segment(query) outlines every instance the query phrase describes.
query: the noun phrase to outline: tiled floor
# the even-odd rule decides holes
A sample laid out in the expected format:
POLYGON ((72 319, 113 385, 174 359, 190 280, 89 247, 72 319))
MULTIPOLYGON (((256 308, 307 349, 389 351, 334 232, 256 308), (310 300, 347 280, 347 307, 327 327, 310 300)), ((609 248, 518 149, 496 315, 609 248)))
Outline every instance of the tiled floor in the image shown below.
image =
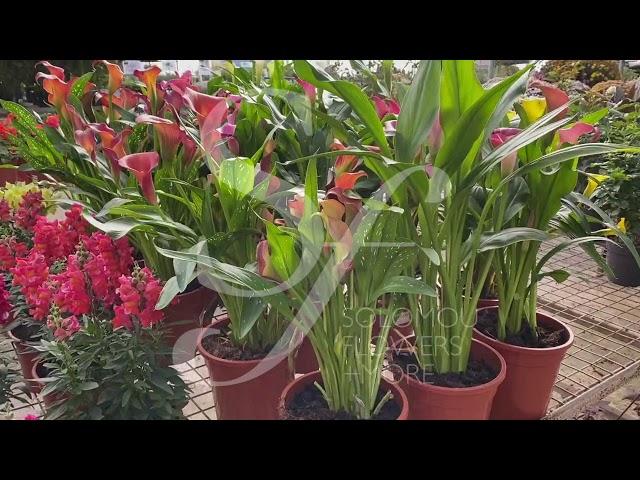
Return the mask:
MULTIPOLYGON (((611 283, 588 256, 578 247, 560 253, 546 267, 550 270, 563 268, 573 275, 560 285, 548 277, 539 284, 540 307, 570 325, 575 335, 575 341, 562 364, 549 409, 550 416, 562 418, 601 419, 617 418, 638 420, 640 412, 640 379, 632 379, 640 370, 640 288, 626 288, 611 283)), ((175 366, 191 389, 190 400, 184 411, 187 418, 195 420, 210 420, 216 418, 213 397, 206 367, 202 358, 198 355, 192 361, 175 366)), ((21 419, 28 414, 41 414, 43 408, 37 398, 27 403, 14 402, 13 418, 21 419)), ((13 355, 10 342, 2 337, 0 341, 0 354, 13 355)), ((551 248, 555 242, 551 242, 543 250, 551 248)))

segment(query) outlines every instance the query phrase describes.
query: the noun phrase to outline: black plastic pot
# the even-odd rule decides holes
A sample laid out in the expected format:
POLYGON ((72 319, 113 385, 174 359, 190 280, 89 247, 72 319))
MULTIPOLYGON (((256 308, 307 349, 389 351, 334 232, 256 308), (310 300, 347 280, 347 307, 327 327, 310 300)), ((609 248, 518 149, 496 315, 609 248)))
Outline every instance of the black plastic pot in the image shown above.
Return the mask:
POLYGON ((615 245, 611 243, 607 243, 606 260, 614 275, 610 280, 614 283, 623 286, 629 286, 631 287, 640 286, 640 268, 632 254, 626 246, 615 245))

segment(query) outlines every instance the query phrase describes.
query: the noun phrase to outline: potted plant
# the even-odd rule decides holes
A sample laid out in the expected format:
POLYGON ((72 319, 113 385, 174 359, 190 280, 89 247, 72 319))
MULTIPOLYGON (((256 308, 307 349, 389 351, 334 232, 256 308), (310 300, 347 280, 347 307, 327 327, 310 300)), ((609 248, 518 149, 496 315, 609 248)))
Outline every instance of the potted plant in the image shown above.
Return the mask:
POLYGON ((29 389, 25 384, 24 380, 19 371, 14 369, 10 361, 5 356, 0 356, 0 420, 11 419, 13 416, 11 412, 12 408, 11 401, 12 399, 24 401, 26 396, 30 395, 29 389))
POLYGON ((46 220, 43 215, 50 210, 49 201, 52 195, 52 191, 32 183, 18 182, 14 184, 6 183, 4 188, 0 190, 0 276, 2 280, 0 285, 2 300, 0 327, 12 340, 24 378, 29 379, 37 353, 33 348, 33 344, 40 337, 40 324, 29 315, 29 309, 19 287, 13 281, 12 269, 18 261, 26 256, 33 246, 35 233, 46 220))
MULTIPOLYGON (((607 161, 599 164, 600 173, 597 177, 599 181, 591 197, 594 203, 604 211, 613 219, 620 230, 628 235, 636 250, 640 245, 640 167, 638 163, 640 156, 631 152, 619 155, 611 155, 607 161)), ((632 287, 640 285, 640 264, 636 260, 633 249, 621 242, 607 244, 606 257, 608 265, 611 269, 610 280, 619 285, 632 287)))
MULTIPOLYGON (((564 270, 542 271, 543 267, 557 252, 579 244, 601 265, 604 263, 592 244, 603 238, 591 230, 591 224, 597 219, 583 211, 585 206, 593 207, 592 201, 574 192, 578 177, 577 165, 579 157, 616 150, 616 145, 584 143, 598 138, 599 132, 594 125, 607 111, 597 112, 570 123, 565 110, 557 109, 546 113, 554 116, 559 128, 503 158, 500 173, 489 188, 508 183, 509 187, 497 202, 497 214, 492 218, 493 229, 531 228, 543 233, 539 238, 513 244, 494 252, 493 265, 499 302, 497 306, 479 309, 475 337, 496 349, 505 359, 507 366, 506 378, 495 397, 490 418, 501 419, 539 419, 545 415, 553 386, 563 358, 573 341, 573 333, 565 324, 537 310, 537 282, 548 275, 560 283, 570 275, 564 270), (538 254, 543 240, 558 232, 568 238, 539 259, 538 254), (551 157, 564 155, 572 160, 546 172, 535 167, 551 157)), ((545 112, 541 112, 532 118, 526 108, 528 99, 515 105, 520 119, 519 128, 496 129, 492 134, 493 146, 510 145, 526 133, 545 112)), ((561 97, 568 101, 568 97, 557 88, 545 86, 544 93, 548 96, 561 97)), ((606 216, 599 221, 611 222, 606 216)), ((597 206, 594 213, 601 213, 597 206)))

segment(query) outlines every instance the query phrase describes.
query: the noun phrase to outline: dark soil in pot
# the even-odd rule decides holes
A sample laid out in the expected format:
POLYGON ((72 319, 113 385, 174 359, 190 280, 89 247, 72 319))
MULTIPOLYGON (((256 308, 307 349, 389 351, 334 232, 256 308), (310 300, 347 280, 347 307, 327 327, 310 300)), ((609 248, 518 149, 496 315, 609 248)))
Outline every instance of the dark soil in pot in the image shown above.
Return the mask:
MULTIPOLYGON (((536 328, 537 336, 533 334, 530 325, 524 320, 519 334, 508 334, 504 342, 512 345, 530 348, 551 348, 559 346, 567 342, 568 338, 567 332, 563 330, 552 330, 539 325, 536 328)), ((498 321, 498 313, 497 309, 478 310, 476 329, 484 334, 494 339, 498 339, 497 327, 498 321)))
POLYGON ((262 351, 253 351, 248 349, 244 349, 236 346, 231 342, 230 335, 230 329, 227 327, 221 327, 220 333, 207 336, 202 339, 202 345, 206 351, 215 356, 227 360, 258 360, 266 357, 272 348, 267 348, 262 351))
POLYGON ((40 339, 42 334, 40 325, 30 324, 21 324, 11 329, 11 334, 19 340, 25 342, 36 342, 40 339))
MULTIPOLYGON (((336 412, 330 410, 326 401, 322 394, 314 384, 309 384, 304 387, 302 391, 298 392, 286 408, 283 419, 288 420, 356 420, 356 417, 344 411, 336 412)), ((372 420, 396 420, 400 414, 401 408, 393 399, 389 399, 382 407, 380 411, 372 420)), ((384 392, 379 392, 376 401, 377 403, 384 397, 384 392)))
POLYGON ((392 364, 400 368, 403 372, 419 382, 437 386, 453 388, 462 388, 471 387, 487 383, 494 379, 498 375, 498 371, 482 360, 476 360, 470 359, 466 371, 461 373, 452 372, 441 374, 426 372, 420 368, 414 353, 406 351, 400 351, 395 353, 392 359, 392 364))

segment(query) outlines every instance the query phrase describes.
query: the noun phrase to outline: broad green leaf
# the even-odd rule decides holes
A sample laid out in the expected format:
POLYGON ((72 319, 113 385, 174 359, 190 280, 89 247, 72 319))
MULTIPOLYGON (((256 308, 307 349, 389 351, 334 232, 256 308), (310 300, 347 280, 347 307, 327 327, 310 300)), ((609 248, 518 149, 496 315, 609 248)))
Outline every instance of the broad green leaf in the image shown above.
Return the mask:
POLYGON ((419 149, 425 142, 430 132, 433 123, 439 110, 439 97, 441 73, 441 66, 440 61, 422 61, 408 91, 403 100, 400 113, 398 117, 395 140, 396 150, 396 161, 412 163, 419 149))
POLYGON ((436 292, 434 288, 423 281, 418 279, 405 276, 395 276, 386 281, 382 287, 382 288, 377 291, 378 296, 387 293, 401 293, 421 295, 426 295, 432 297, 436 297, 436 292))

